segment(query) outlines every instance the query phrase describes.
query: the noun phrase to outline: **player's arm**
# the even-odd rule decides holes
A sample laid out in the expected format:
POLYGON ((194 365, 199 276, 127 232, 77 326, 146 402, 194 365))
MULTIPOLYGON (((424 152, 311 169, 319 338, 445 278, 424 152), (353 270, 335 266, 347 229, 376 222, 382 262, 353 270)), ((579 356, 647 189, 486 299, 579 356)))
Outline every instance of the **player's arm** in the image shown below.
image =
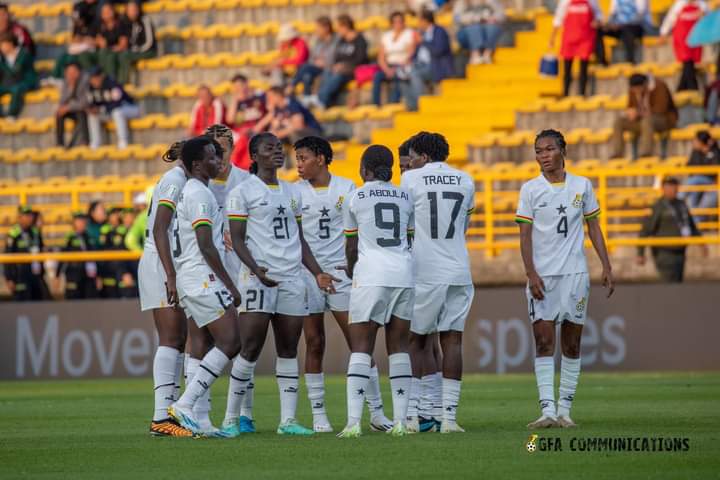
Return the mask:
POLYGON ((595 217, 587 220, 588 230, 588 235, 594 248, 600 259, 603 267, 602 278, 603 285, 608 289, 608 299, 613 293, 615 288, 612 270, 602 230, 598 218, 595 217))
POLYGON ((542 279, 536 271, 533 258, 532 235, 532 231, 533 227, 532 223, 519 223, 520 229, 520 244, 521 254, 529 284, 530 290, 534 298, 538 300, 543 300, 545 287, 542 279))
POLYGON ((312 273, 315 278, 319 288, 329 293, 335 293, 335 289, 333 285, 333 280, 338 282, 341 280, 328 273, 324 272, 316 260, 311 250, 304 237, 301 221, 298 219, 299 236, 302 250, 302 264, 312 273))
POLYGON ((346 272, 349 278, 353 279, 354 269, 358 259, 358 224, 352 209, 353 201, 355 197, 354 196, 349 199, 348 205, 343 207, 343 218, 345 242, 345 252, 347 264, 346 267, 346 272))
POLYGON ((267 269, 258 265, 252 255, 246 243, 246 236, 247 226, 246 219, 241 220, 230 217, 230 231, 233 249, 240 259, 250 270, 265 286, 274 287, 279 284, 266 276, 267 269))
POLYGON ((234 298, 234 304, 237 308, 241 303, 241 296, 230 276, 227 272, 223 264, 218 251, 213 241, 212 226, 208 223, 200 223, 194 227, 196 237, 201 254, 208 265, 211 269, 220 279, 230 291, 234 298))
POLYGON ((166 283, 167 297, 169 306, 178 304, 178 296, 176 282, 176 271, 174 267, 168 233, 173 216, 175 212, 174 205, 163 203, 159 203, 157 209, 152 233, 158 254, 167 278, 166 283))

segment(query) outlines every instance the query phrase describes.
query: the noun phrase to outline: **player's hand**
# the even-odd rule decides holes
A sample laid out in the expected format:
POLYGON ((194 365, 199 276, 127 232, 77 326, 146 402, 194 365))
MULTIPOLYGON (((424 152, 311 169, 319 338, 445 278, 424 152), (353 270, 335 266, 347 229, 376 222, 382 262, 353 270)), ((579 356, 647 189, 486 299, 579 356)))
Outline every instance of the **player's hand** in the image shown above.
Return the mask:
POLYGON ((544 296, 545 286, 543 281, 541 277, 536 273, 534 272, 528 275, 529 286, 531 293, 534 299, 539 300, 544 300, 544 296))
POLYGON ((242 304, 242 297, 240 293, 237 289, 238 288, 233 288, 230 293, 233 297, 233 305, 237 308, 241 306, 242 304))
POLYGON ((646 257, 643 255, 638 255, 636 258, 636 264, 640 266, 644 266, 646 262, 646 257))
POLYGON ((322 290, 327 293, 332 294, 336 293, 336 291, 332 281, 339 282, 341 280, 325 272, 321 272, 316 276, 316 280, 318 287, 322 290))
POLYGON ((172 276, 168 277, 165 283, 166 287, 166 292, 168 304, 175 307, 178 303, 178 295, 176 283, 176 276, 172 276))
POLYGON ((256 272, 253 272, 260 281, 264 285, 268 287, 274 287, 278 286, 278 282, 266 276, 268 269, 264 267, 260 267, 256 272))
POLYGON ((611 297, 615 290, 615 283, 613 275, 611 270, 606 270, 604 269, 602 273, 602 283, 604 287, 608 289, 607 298, 611 297))

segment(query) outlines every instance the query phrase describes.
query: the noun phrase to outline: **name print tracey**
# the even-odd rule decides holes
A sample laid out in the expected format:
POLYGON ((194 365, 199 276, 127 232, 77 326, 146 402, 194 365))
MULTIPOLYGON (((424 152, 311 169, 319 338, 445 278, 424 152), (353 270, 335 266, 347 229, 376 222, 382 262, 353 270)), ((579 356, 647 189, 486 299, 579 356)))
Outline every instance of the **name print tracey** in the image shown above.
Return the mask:
POLYGON ((379 189, 375 190, 370 190, 367 192, 358 192, 358 199, 364 199, 368 197, 384 197, 399 198, 405 200, 409 200, 409 195, 405 192, 394 190, 388 190, 379 189))
POLYGON ((459 185, 461 181, 462 176, 448 175, 426 175, 422 177, 424 178, 425 185, 459 185))

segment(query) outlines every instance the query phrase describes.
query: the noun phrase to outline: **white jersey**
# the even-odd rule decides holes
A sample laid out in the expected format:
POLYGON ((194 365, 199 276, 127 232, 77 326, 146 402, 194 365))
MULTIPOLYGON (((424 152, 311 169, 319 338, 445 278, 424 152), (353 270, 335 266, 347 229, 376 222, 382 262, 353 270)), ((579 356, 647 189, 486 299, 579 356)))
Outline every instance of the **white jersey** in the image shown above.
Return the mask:
POLYGON ((584 236, 583 221, 597 217, 601 212, 590 181, 586 178, 566 173, 565 183, 552 185, 542 174, 526 183, 521 187, 519 203, 515 221, 519 223, 527 223, 532 224, 533 261, 537 272, 540 276, 564 275, 588 272, 584 248, 584 236))
POLYGON ((208 185, 208 187, 215 196, 221 211, 226 208, 228 193, 234 188, 249 177, 250 175, 247 171, 233 166, 231 166, 230 174, 228 176, 226 180, 211 179, 208 185))
POLYGON ((180 251, 174 253, 179 278, 183 281, 203 278, 212 273, 200 251, 194 230, 203 225, 211 226, 213 241, 218 251, 222 252, 223 247, 222 230, 223 218, 215 198, 210 189, 199 180, 192 178, 186 184, 179 199, 177 211, 177 224, 174 233, 179 240, 180 251))
POLYGON ((357 263, 354 269, 353 287, 368 286, 399 287, 407 288, 414 287, 412 256, 410 252, 407 235, 413 227, 413 199, 407 191, 388 182, 371 181, 354 191, 344 212, 344 228, 346 237, 359 236, 359 254, 357 263))
MULTIPOLYGON (((185 171, 182 167, 176 166, 169 170, 163 175, 154 188, 152 198, 149 206, 145 234, 144 252, 157 253, 154 237, 152 233, 157 212, 159 206, 164 205, 170 208, 175 212, 177 207, 178 200, 187 181, 185 171)), ((168 235, 170 235, 173 228, 174 219, 168 227, 168 235)))
POLYGON ((258 265, 268 269, 268 277, 277 280, 294 280, 301 274, 302 252, 299 234, 299 224, 302 213, 302 198, 293 184, 280 180, 278 185, 267 185, 256 176, 252 175, 244 182, 229 192, 228 199, 227 216, 230 221, 247 221, 246 243, 253 257, 258 265))
POLYGON ((328 187, 320 188, 315 188, 307 181, 303 180, 296 183, 296 188, 302 197, 302 224, 304 237, 317 261, 323 270, 335 275, 330 270, 337 266, 346 264, 344 249, 343 224, 342 207, 356 187, 352 181, 342 177, 332 176, 328 187))
POLYGON ((432 162, 419 169, 406 171, 402 177, 401 186, 410 192, 414 201, 415 212, 415 232, 412 249, 415 262, 416 282, 426 284, 451 285, 467 285, 472 284, 469 259, 465 238, 468 219, 474 207, 475 188, 473 179, 466 173, 451 167, 444 162, 432 162))

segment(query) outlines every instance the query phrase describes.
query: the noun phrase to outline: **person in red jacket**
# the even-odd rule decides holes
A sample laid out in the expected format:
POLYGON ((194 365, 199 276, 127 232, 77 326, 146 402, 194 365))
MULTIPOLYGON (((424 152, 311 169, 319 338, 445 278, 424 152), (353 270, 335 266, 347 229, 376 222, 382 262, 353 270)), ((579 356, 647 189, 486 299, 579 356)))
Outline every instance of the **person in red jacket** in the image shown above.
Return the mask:
POLYGON ((9 11, 9 6, 5 3, 0 3, 0 33, 9 32, 13 34, 18 40, 18 45, 22 47, 29 52, 32 57, 36 57, 36 46, 28 29, 23 25, 17 22, 12 16, 9 11))
POLYGON ((553 22, 553 30, 551 34, 549 48, 554 51, 555 40, 558 30, 563 28, 561 43, 560 56, 563 60, 564 75, 563 82, 565 96, 569 95, 570 86, 572 79, 572 65, 575 58, 580 59, 579 94, 585 96, 587 83, 589 59, 594 50, 598 25, 602 22, 602 15, 596 0, 560 0, 556 10, 553 22))
POLYGON ((213 95, 210 88, 205 85, 201 85, 198 89, 198 98, 191 111, 190 118, 190 123, 188 131, 188 135, 192 137, 202 135, 206 128, 212 125, 224 123, 225 117, 225 107, 222 101, 213 95))
POLYGON ((687 39, 694 25, 708 10, 707 4, 701 0, 676 0, 668 12, 661 26, 660 33, 666 42, 672 32, 674 50, 677 61, 682 62, 682 72, 677 91, 699 89, 695 69, 695 64, 701 61, 702 47, 688 47, 687 39))
POLYGON ((309 49, 306 42, 292 24, 282 24, 278 32, 277 39, 279 46, 279 57, 264 69, 263 73, 270 76, 271 82, 273 86, 283 86, 285 83, 285 74, 290 71, 294 74, 298 67, 307 62, 309 55, 309 49))

